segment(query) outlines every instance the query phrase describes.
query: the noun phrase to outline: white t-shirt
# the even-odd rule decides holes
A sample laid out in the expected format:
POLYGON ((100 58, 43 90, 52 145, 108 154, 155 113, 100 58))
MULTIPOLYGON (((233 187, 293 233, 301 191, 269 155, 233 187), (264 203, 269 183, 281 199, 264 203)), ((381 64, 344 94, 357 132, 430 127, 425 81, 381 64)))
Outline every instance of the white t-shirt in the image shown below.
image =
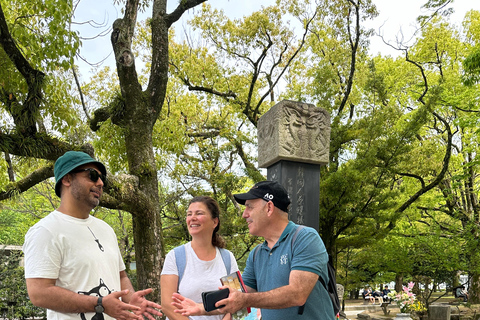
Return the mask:
MULTIPOLYGON (((82 294, 103 297, 114 291, 120 291, 121 287, 119 274, 125 267, 118 245, 116 236, 112 228, 105 222, 90 215, 87 219, 80 219, 72 217, 57 211, 54 211, 30 228, 25 237, 23 248, 25 259, 25 278, 39 278, 56 279, 57 286, 82 294)), ((61 313, 47 309, 47 320, 81 320, 83 315, 85 320, 91 320, 95 313, 61 313)), ((109 315, 104 314, 105 319, 112 319, 109 315)))
MULTIPOLYGON (((220 249, 216 248, 216 257, 210 261, 204 261, 199 259, 191 247, 191 242, 185 244, 186 264, 184 273, 178 289, 178 293, 198 303, 202 303, 201 292, 208 291, 218 290, 218 287, 222 286, 220 278, 228 274, 219 250, 220 249)), ((176 262, 174 250, 172 250, 167 254, 161 274, 164 275, 172 274, 178 276, 178 272, 176 262)), ((221 320, 224 315, 217 315, 213 316, 190 316, 189 318, 193 320, 221 320)), ((233 254, 229 251, 231 263, 231 268, 230 273, 238 271, 238 266, 233 254)))

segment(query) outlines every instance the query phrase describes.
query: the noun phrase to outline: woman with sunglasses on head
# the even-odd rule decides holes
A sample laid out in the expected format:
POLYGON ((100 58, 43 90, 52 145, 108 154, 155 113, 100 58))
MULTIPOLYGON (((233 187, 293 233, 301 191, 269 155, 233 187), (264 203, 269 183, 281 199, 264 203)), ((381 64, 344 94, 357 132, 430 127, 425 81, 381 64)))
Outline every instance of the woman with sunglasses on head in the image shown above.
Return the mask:
POLYGON ((23 249, 25 256, 25 276, 29 297, 33 304, 47 309, 47 319, 68 320, 91 319, 108 319, 138 320, 146 316, 150 319, 154 320, 153 315, 161 316, 159 305, 144 298, 152 289, 135 291, 127 275, 114 230, 105 222, 89 214, 99 204, 106 178, 106 167, 84 152, 69 151, 57 159, 54 168, 54 173, 56 181, 55 192, 60 198, 60 206, 33 226, 26 234, 23 249))
POLYGON ((174 312, 172 304, 172 294, 177 292, 186 297, 198 303, 202 303, 201 292, 217 290, 221 285, 220 278, 228 274, 238 271, 237 263, 232 253, 224 248, 225 244, 218 232, 220 225, 220 209, 218 204, 213 198, 206 196, 193 197, 187 209, 186 221, 187 227, 192 240, 186 244, 170 251, 165 260, 161 276, 161 302, 164 314, 171 320, 211 320, 230 319, 230 314, 224 315, 215 310, 206 315, 186 317, 174 312))

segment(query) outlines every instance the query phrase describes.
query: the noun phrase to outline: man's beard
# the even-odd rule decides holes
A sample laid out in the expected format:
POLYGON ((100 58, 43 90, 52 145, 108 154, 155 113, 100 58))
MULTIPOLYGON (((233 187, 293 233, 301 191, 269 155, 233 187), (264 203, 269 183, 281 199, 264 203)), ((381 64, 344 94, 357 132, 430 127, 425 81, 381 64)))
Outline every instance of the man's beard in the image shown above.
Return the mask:
POLYGON ((73 198, 83 203, 88 204, 88 206, 92 209, 99 205, 100 200, 92 195, 90 191, 90 189, 84 189, 86 188, 82 186, 78 183, 74 182, 73 181, 71 191, 73 198))

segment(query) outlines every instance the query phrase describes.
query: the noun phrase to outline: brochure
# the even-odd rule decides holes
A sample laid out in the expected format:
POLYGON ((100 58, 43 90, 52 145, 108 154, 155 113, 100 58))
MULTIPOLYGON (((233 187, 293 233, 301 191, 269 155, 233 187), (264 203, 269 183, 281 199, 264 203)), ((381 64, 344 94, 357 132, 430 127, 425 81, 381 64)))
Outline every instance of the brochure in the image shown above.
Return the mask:
MULTIPOLYGON (((238 271, 220 278, 222 285, 227 286, 231 288, 245 293, 247 291, 241 275, 240 271, 238 271)), ((237 311, 233 316, 234 319, 243 319, 247 314, 251 312, 251 308, 249 306, 248 308, 237 311)))

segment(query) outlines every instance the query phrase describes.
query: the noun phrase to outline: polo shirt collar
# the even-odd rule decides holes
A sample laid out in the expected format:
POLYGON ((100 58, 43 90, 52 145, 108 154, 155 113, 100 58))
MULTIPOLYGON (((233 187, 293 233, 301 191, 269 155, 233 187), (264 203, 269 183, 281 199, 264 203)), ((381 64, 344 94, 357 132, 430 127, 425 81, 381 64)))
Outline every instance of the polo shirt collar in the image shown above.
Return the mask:
MULTIPOLYGON (((290 232, 294 229, 295 225, 296 224, 291 221, 290 220, 282 233, 280 237, 276 243, 272 248, 273 249, 278 246, 282 242, 289 236, 290 232)), ((269 250, 268 245, 266 241, 264 241, 263 246, 269 250)))
POLYGON ((280 242, 286 239, 291 231, 292 231, 295 226, 295 224, 291 221, 289 221, 282 234, 280 237, 278 242, 280 242))

